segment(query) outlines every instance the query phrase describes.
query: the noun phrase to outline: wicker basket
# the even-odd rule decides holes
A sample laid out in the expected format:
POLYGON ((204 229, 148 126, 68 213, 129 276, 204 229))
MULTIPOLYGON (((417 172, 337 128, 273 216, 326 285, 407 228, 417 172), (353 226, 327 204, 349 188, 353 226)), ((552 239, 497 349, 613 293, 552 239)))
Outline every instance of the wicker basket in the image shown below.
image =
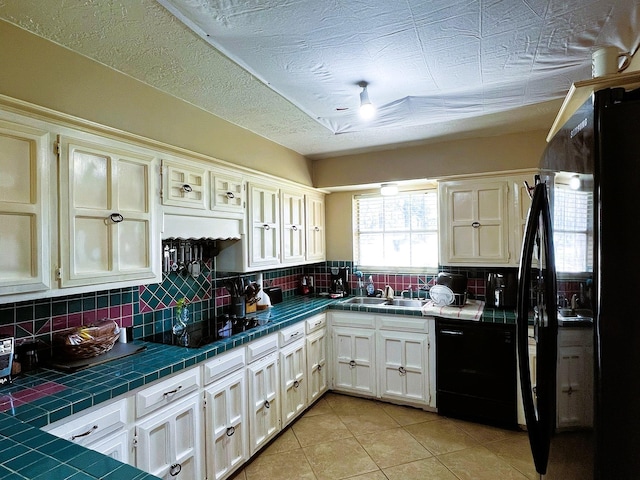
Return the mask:
POLYGON ((77 327, 63 331, 55 337, 55 344, 61 352, 62 356, 68 359, 82 359, 95 357, 111 350, 118 339, 120 334, 120 330, 116 322, 112 320, 104 320, 93 324, 77 327))

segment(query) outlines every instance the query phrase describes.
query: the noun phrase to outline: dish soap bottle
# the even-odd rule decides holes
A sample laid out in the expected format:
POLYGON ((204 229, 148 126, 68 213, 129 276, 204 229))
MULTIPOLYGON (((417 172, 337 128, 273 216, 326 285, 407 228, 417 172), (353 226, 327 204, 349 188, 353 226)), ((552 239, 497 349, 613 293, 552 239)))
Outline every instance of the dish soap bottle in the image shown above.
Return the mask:
POLYGON ((375 291, 375 289, 373 281, 371 274, 368 278, 367 291, 367 295, 369 296, 373 296, 375 291))

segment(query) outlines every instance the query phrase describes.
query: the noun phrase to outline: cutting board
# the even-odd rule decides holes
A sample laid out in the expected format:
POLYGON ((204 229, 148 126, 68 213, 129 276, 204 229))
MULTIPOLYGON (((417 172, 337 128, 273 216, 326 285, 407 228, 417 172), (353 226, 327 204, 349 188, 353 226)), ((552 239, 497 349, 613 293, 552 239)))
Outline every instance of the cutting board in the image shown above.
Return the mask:
POLYGON ((113 347, 110 351, 92 358, 82 359, 68 360, 57 358, 52 358, 49 364, 50 367, 67 372, 72 372, 98 365, 114 360, 123 358, 138 353, 147 347, 143 345, 136 345, 129 343, 115 343, 113 347))

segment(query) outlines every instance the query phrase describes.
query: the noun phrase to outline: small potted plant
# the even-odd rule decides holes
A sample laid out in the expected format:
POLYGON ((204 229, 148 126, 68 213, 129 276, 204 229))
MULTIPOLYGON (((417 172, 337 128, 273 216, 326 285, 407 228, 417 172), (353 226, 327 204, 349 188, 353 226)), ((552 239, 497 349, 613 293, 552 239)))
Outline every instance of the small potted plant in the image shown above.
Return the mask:
POLYGON ((187 301, 184 297, 176 301, 176 306, 174 320, 172 330, 173 334, 177 336, 182 336, 186 331, 188 320, 189 310, 187 306, 186 307, 187 301))

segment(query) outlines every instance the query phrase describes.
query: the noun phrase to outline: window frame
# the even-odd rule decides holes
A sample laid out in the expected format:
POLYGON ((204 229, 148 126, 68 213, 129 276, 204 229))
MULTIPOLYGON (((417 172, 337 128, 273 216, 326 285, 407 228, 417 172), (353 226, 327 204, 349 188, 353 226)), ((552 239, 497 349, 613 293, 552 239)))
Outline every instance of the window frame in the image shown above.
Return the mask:
MULTIPOLYGON (((440 234, 438 217, 439 215, 439 199, 437 186, 408 191, 402 191, 393 196, 384 196, 378 193, 360 194, 353 196, 352 203, 353 239, 352 243, 354 264, 358 265, 359 269, 375 270, 381 272, 397 272, 400 268, 403 272, 410 273, 436 273, 439 269, 439 250, 440 246, 439 235, 440 234), (410 199, 412 196, 425 194, 433 195, 435 216, 433 220, 434 228, 422 229, 414 229, 411 224, 406 234, 410 236, 414 234, 435 234, 435 254, 436 262, 433 266, 373 265, 361 263, 360 250, 360 240, 361 236, 359 220, 360 211, 359 200, 373 199, 384 202, 387 198, 390 201, 397 201, 399 196, 405 196, 410 199)), ((379 234, 384 235, 384 224, 383 229, 379 234)))

